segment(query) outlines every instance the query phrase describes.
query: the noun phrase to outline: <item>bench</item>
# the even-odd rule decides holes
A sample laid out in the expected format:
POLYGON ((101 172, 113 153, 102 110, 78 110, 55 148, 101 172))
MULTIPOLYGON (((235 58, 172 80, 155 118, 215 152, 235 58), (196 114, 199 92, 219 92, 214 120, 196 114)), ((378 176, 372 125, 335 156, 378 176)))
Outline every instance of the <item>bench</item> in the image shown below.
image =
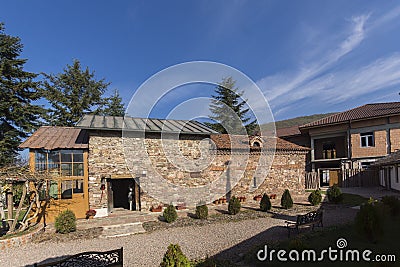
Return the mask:
POLYGON ((102 252, 85 252, 70 256, 67 257, 61 260, 48 263, 36 263, 33 265, 34 267, 67 266, 106 266, 123 267, 123 248, 102 252))
POLYGON ((306 214, 302 215, 297 215, 297 217, 296 222, 288 221, 284 221, 287 225, 288 233, 289 238, 290 236, 291 230, 295 229, 299 234, 299 228, 305 227, 309 227, 311 226, 313 230, 315 226, 319 226, 323 227, 323 214, 322 210, 318 210, 316 211, 310 212, 306 214))

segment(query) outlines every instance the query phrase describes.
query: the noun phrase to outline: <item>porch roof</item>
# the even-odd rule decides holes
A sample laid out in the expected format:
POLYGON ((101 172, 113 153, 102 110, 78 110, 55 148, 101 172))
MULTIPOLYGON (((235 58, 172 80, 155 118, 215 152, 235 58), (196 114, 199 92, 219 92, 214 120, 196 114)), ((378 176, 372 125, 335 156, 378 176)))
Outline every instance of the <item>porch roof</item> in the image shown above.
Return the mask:
POLYGON ((147 118, 136 118, 125 116, 126 117, 108 116, 86 115, 77 123, 76 127, 91 130, 118 130, 154 132, 172 133, 189 134, 204 134, 208 135, 216 132, 203 124, 196 121, 178 120, 153 119, 147 118))
POLYGON ((71 127, 47 126, 42 126, 19 146, 20 148, 41 149, 49 150, 60 149, 88 149, 88 132, 82 129, 71 127))
POLYGON ((372 164, 372 166, 378 166, 389 165, 397 163, 400 163, 400 151, 396 151, 380 159, 379 159, 372 164))

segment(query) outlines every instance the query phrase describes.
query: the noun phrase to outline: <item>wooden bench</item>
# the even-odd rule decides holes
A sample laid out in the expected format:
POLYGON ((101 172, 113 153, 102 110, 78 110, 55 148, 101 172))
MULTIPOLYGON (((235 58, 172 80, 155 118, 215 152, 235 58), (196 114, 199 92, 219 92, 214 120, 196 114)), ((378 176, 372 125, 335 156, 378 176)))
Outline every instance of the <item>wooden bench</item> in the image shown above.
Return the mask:
POLYGON ((297 217, 296 222, 288 221, 284 221, 287 225, 288 233, 289 238, 290 236, 291 230, 295 229, 299 234, 299 228, 305 227, 309 227, 311 226, 313 231, 315 226, 319 226, 323 227, 323 214, 322 210, 317 210, 317 211, 306 213, 308 214, 301 215, 297 215, 297 217))
POLYGON ((102 252, 85 252, 70 256, 67 257, 61 260, 48 263, 39 264, 35 262, 34 267, 67 266, 106 266, 123 267, 123 248, 119 249, 102 252))

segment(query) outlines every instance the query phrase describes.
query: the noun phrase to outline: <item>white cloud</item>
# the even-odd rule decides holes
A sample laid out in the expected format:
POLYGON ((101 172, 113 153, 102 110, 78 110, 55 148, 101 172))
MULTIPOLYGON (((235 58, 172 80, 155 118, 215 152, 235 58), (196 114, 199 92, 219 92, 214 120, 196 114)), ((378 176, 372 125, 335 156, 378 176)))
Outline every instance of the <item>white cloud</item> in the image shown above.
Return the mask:
MULTIPOLYGON (((389 22, 400 15, 400 7, 399 7, 371 21, 371 15, 367 14, 356 16, 351 19, 351 26, 346 37, 336 45, 336 48, 331 49, 327 48, 325 55, 322 56, 296 71, 281 73, 266 77, 258 81, 257 83, 269 100, 275 115, 282 114, 290 112, 290 105, 295 105, 299 100, 310 99, 310 106, 317 101, 322 101, 332 105, 344 102, 353 98, 377 91, 381 89, 400 84, 400 54, 397 53, 385 56, 374 60, 365 65, 350 69, 349 68, 338 70, 334 68, 342 62, 338 62, 359 46, 366 38, 369 33, 382 27, 389 22)), ((335 47, 334 43, 331 47, 335 47)))
POLYGON ((276 75, 267 77, 257 82, 260 88, 265 91, 268 98, 273 104, 276 99, 289 93, 309 82, 324 71, 326 70, 360 44, 365 37, 364 29, 364 25, 370 15, 363 15, 352 18, 352 28, 351 32, 348 36, 337 48, 332 51, 327 53, 327 55, 318 61, 312 63, 308 66, 304 67, 295 73, 278 74, 276 75))

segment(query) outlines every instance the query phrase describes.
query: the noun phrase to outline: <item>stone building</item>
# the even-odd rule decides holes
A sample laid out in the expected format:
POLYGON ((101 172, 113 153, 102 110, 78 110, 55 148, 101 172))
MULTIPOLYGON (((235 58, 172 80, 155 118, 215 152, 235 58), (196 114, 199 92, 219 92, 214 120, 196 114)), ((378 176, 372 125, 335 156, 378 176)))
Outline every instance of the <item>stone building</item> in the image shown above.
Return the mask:
POLYGON ((193 206, 201 200, 209 203, 221 197, 240 196, 251 199, 256 195, 264 193, 280 195, 288 188, 294 195, 304 193, 304 180, 306 156, 309 149, 278 138, 255 136, 237 136, 218 134, 200 123, 193 121, 146 119, 85 115, 75 127, 42 127, 19 147, 30 149, 30 162, 32 170, 47 170, 55 174, 54 180, 48 182, 49 192, 53 206, 48 209, 49 219, 63 209, 71 208, 81 219, 89 208, 97 211, 97 216, 106 216, 116 208, 135 210, 148 210, 152 207, 171 202, 176 205, 193 206))

